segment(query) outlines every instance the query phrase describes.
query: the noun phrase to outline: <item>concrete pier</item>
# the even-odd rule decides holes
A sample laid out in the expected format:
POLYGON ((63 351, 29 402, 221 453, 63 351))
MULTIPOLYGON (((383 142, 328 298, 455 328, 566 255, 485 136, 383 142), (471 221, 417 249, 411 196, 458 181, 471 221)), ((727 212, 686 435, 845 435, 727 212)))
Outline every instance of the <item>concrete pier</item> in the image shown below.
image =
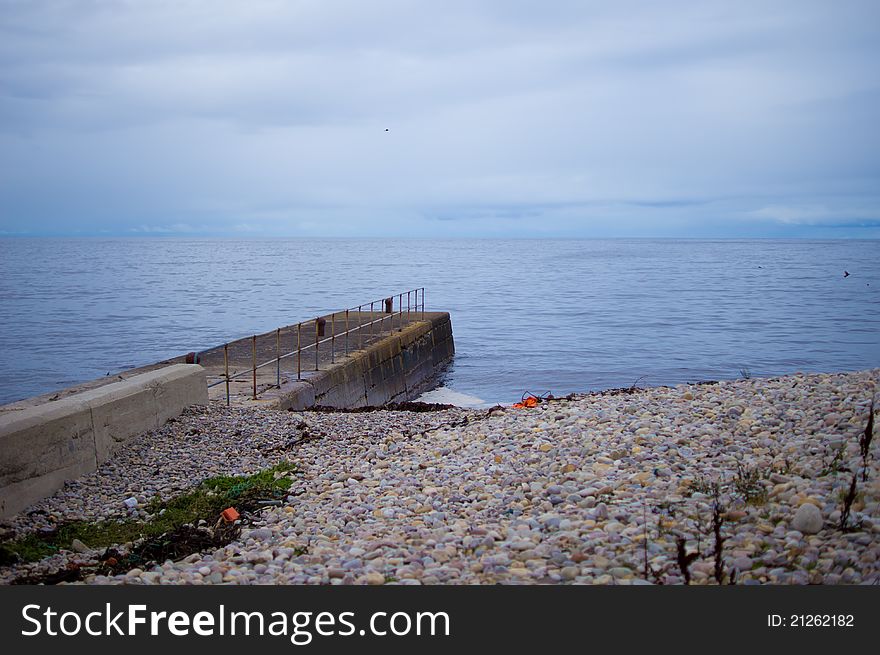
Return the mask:
POLYGON ((0 518, 11 515, 61 488, 65 482, 95 470, 131 438, 158 427, 190 405, 215 403, 256 406, 279 410, 301 410, 316 406, 346 409, 412 400, 435 385, 438 375, 455 354, 450 317, 447 312, 400 311, 393 313, 351 312, 341 312, 236 341, 187 356, 181 356, 0 407, 0 518), (254 362, 260 365, 254 376, 254 362), (227 369, 230 377, 227 393, 227 369))
MULTIPOLYGON (((412 399, 429 388, 441 369, 453 357, 454 349, 450 317, 446 312, 422 312, 392 316, 379 314, 366 312, 349 314, 349 329, 355 331, 331 344, 322 342, 315 357, 315 321, 294 326, 235 341, 220 347, 199 353, 199 363, 206 369, 211 402, 227 402, 227 393, 225 381, 226 358, 232 379, 229 386, 229 403, 236 405, 256 405, 277 409, 304 409, 316 405, 343 408, 351 408, 412 399), (253 374, 253 362, 269 364, 257 370, 255 386, 253 374), (272 360, 290 351, 294 353, 277 361, 272 360), (308 349, 297 352, 297 332, 300 347, 308 349), (373 321, 373 326, 356 329, 357 325, 367 325, 373 321)), ((325 318, 323 340, 331 335, 333 328, 330 315, 325 318)))
POLYGON ((403 307, 399 296, 397 311, 344 311, 134 369, 0 407, 0 517, 11 515, 61 488, 65 481, 95 470, 131 438, 158 427, 190 405, 214 403, 257 406, 279 410, 301 410, 316 406, 346 409, 412 400, 433 386, 439 373, 455 354, 451 323, 447 312, 429 312, 403 307))
POLYGON ((335 364, 316 371, 310 371, 298 381, 295 375, 282 380, 282 384, 262 393, 259 402, 271 408, 298 410, 318 406, 347 409, 365 406, 380 406, 388 403, 412 400, 432 387, 440 371, 451 359, 454 353, 454 345, 449 314, 444 312, 425 313, 424 320, 413 321, 402 328, 336 360, 335 364))

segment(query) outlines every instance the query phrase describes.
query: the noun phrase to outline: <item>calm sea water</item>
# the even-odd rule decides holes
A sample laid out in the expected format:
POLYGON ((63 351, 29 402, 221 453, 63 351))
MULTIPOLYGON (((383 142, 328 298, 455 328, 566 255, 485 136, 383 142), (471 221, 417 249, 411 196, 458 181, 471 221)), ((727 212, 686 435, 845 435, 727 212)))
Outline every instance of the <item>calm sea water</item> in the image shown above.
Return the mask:
POLYGON ((451 311, 457 352, 444 384, 453 390, 492 402, 514 402, 526 391, 558 394, 638 384, 656 385, 751 375, 766 376, 798 371, 834 371, 880 367, 880 241, 515 240, 405 240, 327 239, 247 240, 132 239, 0 239, 0 402, 8 402, 297 321, 416 287, 426 287, 428 309, 451 311))

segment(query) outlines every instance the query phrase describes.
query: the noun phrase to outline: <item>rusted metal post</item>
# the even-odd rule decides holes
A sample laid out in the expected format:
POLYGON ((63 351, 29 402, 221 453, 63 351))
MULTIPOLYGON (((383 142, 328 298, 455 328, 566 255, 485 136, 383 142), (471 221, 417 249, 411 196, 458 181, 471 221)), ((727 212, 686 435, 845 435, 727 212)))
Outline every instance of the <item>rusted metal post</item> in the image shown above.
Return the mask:
POLYGON ((349 311, 347 308, 345 311, 345 355, 348 356, 349 327, 349 311))
POLYGON ((300 380, 301 378, 301 323, 297 323, 297 379, 300 380))
POLYGON ((256 379, 257 375, 256 352, 256 334, 252 338, 252 343, 253 383, 253 400, 257 400, 257 384, 256 379))
POLYGON ((319 370, 319 318, 315 318, 315 371, 319 370))
POLYGON ((280 328, 276 328, 276 385, 279 390, 280 388, 280 328))
POLYGON ((335 363, 335 311, 331 316, 331 363, 335 363))
POLYGON ((224 345, 224 361, 225 375, 226 397, 226 403, 228 407, 230 404, 230 380, 229 376, 228 353, 228 343, 224 345))

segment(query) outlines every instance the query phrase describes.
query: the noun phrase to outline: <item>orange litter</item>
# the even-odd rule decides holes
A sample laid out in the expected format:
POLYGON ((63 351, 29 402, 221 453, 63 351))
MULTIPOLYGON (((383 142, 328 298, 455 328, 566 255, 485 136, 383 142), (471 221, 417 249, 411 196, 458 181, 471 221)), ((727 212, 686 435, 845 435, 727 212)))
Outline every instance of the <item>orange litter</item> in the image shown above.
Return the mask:
POLYGON ((229 507, 222 512, 222 518, 227 522, 231 523, 239 519, 240 515, 238 511, 234 507, 229 507))

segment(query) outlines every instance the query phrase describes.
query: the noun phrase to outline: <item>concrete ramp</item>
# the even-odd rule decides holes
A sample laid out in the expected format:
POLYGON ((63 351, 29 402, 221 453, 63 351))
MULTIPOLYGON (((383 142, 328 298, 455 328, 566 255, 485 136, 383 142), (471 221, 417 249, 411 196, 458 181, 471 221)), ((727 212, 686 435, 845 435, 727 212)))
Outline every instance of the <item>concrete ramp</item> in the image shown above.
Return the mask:
POLYGON ((114 451, 131 438, 162 425, 170 418, 179 415, 186 406, 197 404, 206 405, 208 401, 205 371, 198 365, 176 364, 53 401, 4 413, 0 417, 0 517, 10 516, 60 489, 66 481, 96 470, 99 465, 111 457, 114 451))

